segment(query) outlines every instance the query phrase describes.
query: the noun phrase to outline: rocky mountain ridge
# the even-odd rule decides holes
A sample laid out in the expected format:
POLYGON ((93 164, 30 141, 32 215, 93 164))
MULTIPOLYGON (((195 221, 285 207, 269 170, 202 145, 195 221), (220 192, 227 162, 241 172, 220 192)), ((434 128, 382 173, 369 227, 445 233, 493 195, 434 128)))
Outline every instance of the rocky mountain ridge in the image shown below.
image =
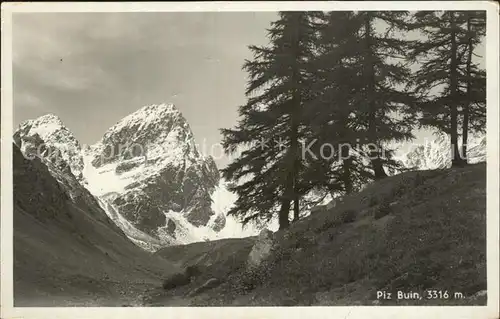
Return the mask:
MULTIPOLYGON (((14 140, 25 156, 31 156, 35 152, 41 153, 52 175, 77 198, 82 184, 95 198, 84 197, 88 201, 94 200, 133 242, 146 250, 153 251, 165 246, 195 242, 218 238, 252 236, 261 228, 242 230, 235 220, 224 215, 235 200, 235 195, 227 191, 212 158, 203 156, 197 148, 193 134, 186 120, 173 104, 160 104, 146 106, 125 117, 108 129, 99 142, 90 146, 81 144, 57 116, 50 114, 22 123, 14 135, 14 140)), ((413 145, 406 151, 401 150, 396 158, 408 169, 426 170, 448 168, 452 162, 449 153, 449 136, 438 133, 421 144, 413 145)), ((474 136, 470 138, 468 153, 470 164, 486 160, 486 136, 474 136)), ((277 228, 275 224, 267 226, 271 229, 277 228)))
POLYGON ((92 183, 100 188, 93 191, 115 205, 123 216, 145 232, 155 235, 158 225, 164 225, 168 222, 163 212, 180 212, 193 226, 206 226, 214 213, 211 209, 211 195, 219 181, 218 170, 212 158, 201 155, 196 146, 193 134, 187 122, 180 112, 171 104, 149 105, 125 117, 107 131, 99 142, 91 147, 87 155, 90 161, 84 173, 92 183), (114 185, 108 182, 114 180, 114 185))
POLYGON ((49 163, 51 174, 71 189, 78 189, 78 185, 82 185, 94 195, 96 201, 133 242, 145 249, 154 251, 162 246, 204 240, 192 232, 199 227, 213 235, 225 227, 225 217, 223 213, 216 214, 212 208, 212 195, 219 183, 219 172, 212 158, 203 156, 197 149, 193 135, 186 120, 173 104, 161 104, 146 106, 122 119, 108 130, 99 142, 91 146, 81 145, 71 132, 58 117, 52 114, 45 115, 37 119, 23 122, 14 134, 14 141, 20 148, 25 157, 39 156, 45 163, 49 163))
MULTIPOLYGON (((401 151, 399 156, 395 158, 401 161, 405 168, 410 169, 426 170, 439 169, 443 169, 451 167, 451 154, 450 139, 448 135, 443 133, 434 133, 432 137, 427 138, 423 143, 412 145, 404 150, 401 151)), ((486 135, 479 134, 469 137, 467 153, 468 161, 469 164, 473 164, 485 161, 486 159, 486 135)))

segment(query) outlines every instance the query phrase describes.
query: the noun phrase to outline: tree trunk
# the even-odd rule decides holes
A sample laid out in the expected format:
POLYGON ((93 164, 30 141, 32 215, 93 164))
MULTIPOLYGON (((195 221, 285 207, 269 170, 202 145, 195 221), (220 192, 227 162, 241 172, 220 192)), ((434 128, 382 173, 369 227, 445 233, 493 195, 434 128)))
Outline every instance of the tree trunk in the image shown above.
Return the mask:
POLYGON ((300 216, 299 217, 300 212, 299 205, 299 197, 297 194, 294 199, 294 216, 293 221, 295 222, 299 220, 300 216))
POLYGON ((458 113, 457 104, 459 103, 458 92, 458 66, 457 55, 456 30, 455 13, 450 11, 451 39, 451 45, 450 80, 450 89, 451 101, 449 105, 450 109, 450 137, 451 145, 452 167, 462 166, 463 161, 460 155, 458 145, 458 113))
POLYGON ((351 194, 353 190, 352 180, 351 179, 350 168, 352 160, 350 159, 346 159, 348 160, 344 160, 343 165, 343 175, 344 188, 346 195, 349 194, 351 194))
POLYGON ((298 127, 297 123, 296 114, 292 114, 291 119, 291 142, 289 158, 290 162, 290 167, 289 165, 290 173, 289 171, 291 181, 288 185, 288 200, 294 202, 294 221, 299 220, 299 195, 297 187, 298 181, 298 127))
POLYGON ((279 213, 279 230, 280 230, 288 228, 289 224, 289 216, 290 200, 285 197, 282 201, 279 213))
POLYGON ((350 157, 349 148, 343 147, 341 151, 341 155, 343 160, 342 163, 342 181, 344 185, 344 190, 346 194, 348 194, 352 193, 353 187, 351 178, 351 174, 352 158, 350 157))
MULTIPOLYGON (((288 200, 294 202, 294 221, 299 220, 299 194, 297 190, 298 183, 299 157, 299 145, 298 141, 300 117, 301 99, 300 89, 301 89, 299 65, 296 60, 292 70, 292 81, 294 85, 292 91, 292 95, 290 119, 290 139, 289 166, 291 182, 291 185, 288 185, 288 200)), ((298 33, 300 18, 299 17, 294 29, 296 33, 292 41, 293 46, 292 51, 297 59, 299 55, 299 37, 298 33)))
POLYGON ((371 16, 367 12, 364 20, 366 48, 364 65, 367 89, 367 99, 369 116, 368 117, 368 124, 369 138, 372 149, 369 154, 376 181, 377 180, 387 177, 387 175, 384 170, 380 156, 380 148, 378 138, 376 123, 376 111, 374 94, 375 92, 375 75, 374 64, 372 60, 371 44, 372 36, 371 16))
POLYGON ((372 165, 374 171, 375 179, 378 180, 382 179, 388 176, 385 171, 383 167, 382 162, 380 158, 380 147, 377 143, 373 145, 377 145, 377 150, 373 150, 370 154, 371 161, 372 165))
POLYGON ((467 29, 469 37, 468 41, 468 52, 466 69, 467 85, 467 99, 463 107, 463 116, 462 139, 462 156, 464 160, 464 164, 468 163, 467 147, 468 139, 469 114, 469 109, 472 102, 471 99, 471 68, 473 48, 472 38, 471 31, 471 17, 469 12, 468 14, 467 25, 467 29))

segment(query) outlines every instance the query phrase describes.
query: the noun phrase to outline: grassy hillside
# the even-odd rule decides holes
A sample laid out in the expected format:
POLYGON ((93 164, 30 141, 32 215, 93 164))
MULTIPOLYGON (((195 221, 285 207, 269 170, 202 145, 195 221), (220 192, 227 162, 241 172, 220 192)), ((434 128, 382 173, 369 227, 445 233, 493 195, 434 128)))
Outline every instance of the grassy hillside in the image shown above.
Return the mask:
MULTIPOLYGON (((255 240, 254 236, 247 238, 236 238, 224 239, 206 242, 201 242, 184 245, 166 247, 159 250, 155 254, 173 262, 179 263, 183 267, 193 265, 198 265, 202 267, 209 267, 216 266, 216 269, 213 269, 213 273, 220 271, 224 271, 238 268, 237 262, 247 257, 255 240)), ((219 275, 226 275, 225 272, 219 275)))
MULTIPOLYGON (((220 272, 229 269, 220 286, 192 298, 173 301, 166 295, 179 296, 190 288, 163 294, 150 304, 187 305, 341 305, 364 304, 485 304, 486 298, 469 298, 479 291, 486 289, 486 165, 482 163, 457 169, 411 172, 391 177, 371 185, 359 193, 346 197, 342 204, 326 212, 319 212, 292 225, 289 230, 277 232, 275 236, 277 244, 271 259, 254 272, 245 271, 243 267, 231 267, 235 263, 244 264, 247 253, 235 255, 231 253, 249 250, 247 242, 235 240, 231 246, 220 245, 212 248, 212 254, 219 256, 212 267, 220 272), (396 300, 397 291, 406 292, 420 292, 424 300, 396 300), (424 293, 429 288, 448 292, 448 298, 427 299, 424 293), (393 299, 376 301, 377 291, 391 292, 393 299), (455 297, 454 292, 460 292, 466 298, 455 297), (231 257, 234 263, 227 263, 231 257)), ((208 250, 210 243, 182 246, 182 254, 190 260, 208 250)), ((162 251, 163 256, 182 255, 173 248, 162 251)))
POLYGON ((153 288, 144 293, 143 303, 148 306, 181 305, 189 305, 189 298, 183 297, 193 289, 201 285, 211 278, 215 278, 223 282, 234 273, 243 273, 246 260, 255 241, 254 237, 247 238, 225 239, 207 242, 202 242, 176 246, 166 247, 154 253, 171 262, 176 263, 179 267, 184 268, 195 265, 201 270, 201 275, 197 276, 191 284, 166 291, 159 286, 153 288))

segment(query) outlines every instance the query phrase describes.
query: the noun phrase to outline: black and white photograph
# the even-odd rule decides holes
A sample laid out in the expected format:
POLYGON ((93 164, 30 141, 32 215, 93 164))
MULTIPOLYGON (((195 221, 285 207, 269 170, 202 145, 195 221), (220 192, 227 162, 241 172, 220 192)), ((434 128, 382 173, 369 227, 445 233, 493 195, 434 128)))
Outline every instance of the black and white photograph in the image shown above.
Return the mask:
MULTIPOLYGON (((13 318, 17 309, 64 308, 78 315, 77 309, 102 307, 112 311, 127 307, 155 309, 172 315, 177 309, 205 309, 237 307, 234 313, 249 316, 253 308, 268 307, 290 312, 321 307, 327 318, 338 308, 364 308, 364 319, 390 310, 394 318, 416 317, 441 306, 456 306, 455 318, 498 318, 498 5, 488 1, 435 3, 417 2, 407 6, 397 1, 377 7, 376 1, 362 5, 326 3, 285 5, 258 11, 258 3, 220 3, 224 8, 178 3, 175 10, 133 9, 108 9, 104 3, 87 4, 87 9, 56 10, 56 2, 30 10, 29 3, 2 6, 2 52, 2 318, 13 318)), ((281 317, 264 311, 254 318, 281 317)))

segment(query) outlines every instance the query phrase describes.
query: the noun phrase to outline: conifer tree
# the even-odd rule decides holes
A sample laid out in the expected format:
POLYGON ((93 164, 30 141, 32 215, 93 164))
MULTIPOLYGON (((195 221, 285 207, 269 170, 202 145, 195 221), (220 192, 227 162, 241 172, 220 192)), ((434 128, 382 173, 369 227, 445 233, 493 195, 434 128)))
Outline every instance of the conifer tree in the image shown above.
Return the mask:
POLYGON ((332 190, 345 194, 355 191, 371 180, 387 176, 383 167, 394 168, 399 165, 392 158, 392 152, 386 148, 385 143, 411 139, 412 133, 414 113, 412 108, 413 96, 403 88, 410 73, 402 61, 407 43, 396 36, 393 31, 404 27, 405 12, 330 12, 323 17, 323 25, 318 42, 318 55, 314 61, 315 77, 312 98, 307 108, 309 119, 317 138, 324 143, 330 143, 334 145, 337 160, 331 161, 329 174, 325 175, 330 181, 332 190), (382 22, 387 25, 383 33, 375 29, 374 25, 382 22))
MULTIPOLYGON (((311 64, 314 71, 314 81, 312 87, 312 96, 306 108, 308 118, 307 120, 311 127, 311 135, 308 139, 315 142, 310 148, 311 142, 305 148, 310 151, 310 168, 308 179, 315 180, 315 184, 322 185, 332 193, 345 194, 353 192, 356 188, 356 172, 363 174, 366 170, 363 163, 359 159, 351 148, 357 139, 356 131, 358 123, 353 123, 356 110, 352 103, 351 97, 359 88, 356 83, 358 59, 352 58, 353 54, 345 50, 357 41, 356 34, 359 27, 352 21, 355 17, 354 12, 345 12, 331 12, 324 14, 321 18, 321 25, 317 42, 316 55, 311 64), (325 145, 332 145, 326 150, 331 154, 325 154, 325 145), (317 178, 313 178, 313 174, 317 174, 317 178)), ((366 181, 371 176, 364 176, 366 181)))
POLYGON ((396 36, 396 31, 406 28, 405 19, 407 12, 389 11, 368 11, 358 13, 362 26, 362 31, 360 35, 362 70, 362 78, 363 88, 355 105, 365 105, 366 119, 366 135, 364 140, 371 144, 370 157, 376 180, 388 176, 383 168, 384 164, 393 168, 398 164, 392 160, 393 151, 384 148, 384 143, 407 140, 412 139, 414 112, 412 107, 414 102, 412 94, 404 89, 411 73, 403 57, 405 56, 408 42, 404 38, 396 36), (383 33, 377 32, 374 28, 375 23, 388 25, 383 33))
POLYGON ((228 214, 240 216, 244 223, 257 219, 269 220, 278 214, 280 229, 288 227, 290 207, 293 201, 295 219, 299 217, 300 196, 307 191, 299 180, 303 164, 300 156, 299 141, 302 137, 305 128, 302 118, 303 106, 309 94, 309 78, 307 65, 311 58, 315 31, 311 20, 315 13, 307 12, 280 12, 278 21, 273 22, 267 33, 271 43, 266 46, 250 46, 254 59, 245 62, 244 67, 250 78, 246 93, 248 97, 247 103, 239 108, 240 121, 234 129, 222 129, 224 150, 228 153, 234 152, 239 148, 243 150, 240 156, 221 171, 227 180, 240 182, 229 190, 237 193, 238 199, 228 214))
POLYGON ((479 17, 476 13, 471 13, 452 11, 440 12, 422 11, 414 14, 411 28, 420 32, 424 35, 425 39, 415 41, 409 58, 421 64, 419 70, 413 75, 413 82, 415 90, 420 96, 419 110, 423 113, 420 121, 422 125, 436 128, 450 135, 452 166, 460 166, 466 163, 460 153, 458 145, 459 126, 462 122, 463 155, 466 156, 466 147, 469 129, 476 131, 481 127, 485 120, 484 95, 485 73, 478 69, 478 65, 472 62, 475 48, 479 42, 484 24, 479 22, 473 31, 474 16, 479 17), (463 115, 462 120, 459 115, 463 115))
POLYGON ((486 124, 486 74, 485 70, 481 70, 478 64, 473 62, 473 57, 477 56, 474 52, 485 35, 486 23, 485 11, 468 11, 461 14, 465 15, 466 23, 466 32, 465 39, 461 42, 466 44, 466 57, 464 74, 462 82, 464 82, 461 88, 465 88, 465 97, 462 109, 463 116, 462 125, 462 156, 467 163, 467 147, 469 131, 485 133, 486 124))

